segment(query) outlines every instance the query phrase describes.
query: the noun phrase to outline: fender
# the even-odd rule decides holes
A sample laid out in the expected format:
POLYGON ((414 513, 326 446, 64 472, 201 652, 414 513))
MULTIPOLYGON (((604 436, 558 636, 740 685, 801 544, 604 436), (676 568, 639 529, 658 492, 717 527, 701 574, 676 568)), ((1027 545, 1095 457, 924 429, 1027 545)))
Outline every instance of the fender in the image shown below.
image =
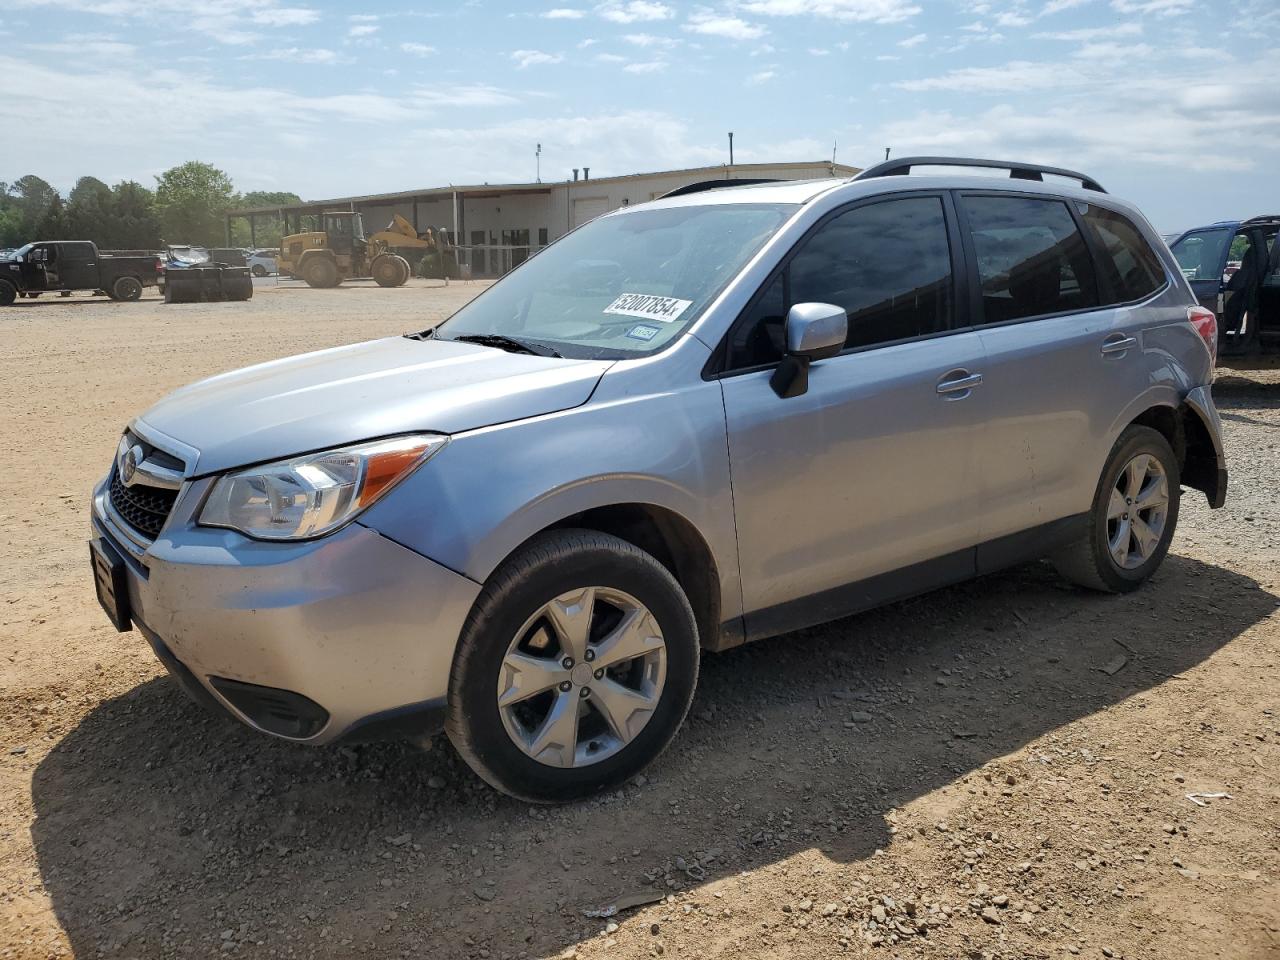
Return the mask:
POLYGON ((698 380, 676 390, 632 395, 454 435, 447 447, 362 515, 360 522, 439 564, 482 584, 514 550, 535 534, 583 511, 621 504, 657 505, 686 520, 700 535, 714 558, 720 580, 721 616, 726 619, 740 615, 742 602, 725 423, 719 383, 698 380))
POLYGON ((1211 509, 1224 507, 1228 482, 1228 472, 1222 438, 1221 422, 1212 398, 1210 385, 1202 385, 1190 391, 1185 398, 1185 408, 1198 419, 1211 444, 1212 458, 1208 458, 1208 451, 1202 451, 1196 459, 1209 463, 1192 463, 1189 449, 1187 474, 1197 481, 1194 485, 1205 492, 1211 509), (1192 467, 1199 467, 1199 476, 1193 474, 1192 467))

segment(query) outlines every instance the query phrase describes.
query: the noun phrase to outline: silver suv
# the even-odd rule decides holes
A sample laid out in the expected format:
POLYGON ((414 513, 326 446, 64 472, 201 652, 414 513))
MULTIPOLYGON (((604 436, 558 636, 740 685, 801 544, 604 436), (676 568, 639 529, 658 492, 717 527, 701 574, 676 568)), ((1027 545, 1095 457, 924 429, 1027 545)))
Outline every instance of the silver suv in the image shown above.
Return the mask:
POLYGON ((262 364, 184 387, 132 422, 93 498, 91 556, 100 600, 121 631, 135 624, 187 691, 266 734, 305 743, 445 731, 472 769, 501 791, 540 802, 578 797, 633 776, 673 739, 693 696, 701 654, 833 619, 1034 558, 1049 557, 1072 582, 1103 591, 1132 591, 1156 571, 1171 543, 1184 484, 1222 506, 1227 474, 1212 396, 1214 315, 1200 308, 1167 248, 1140 214, 1080 173, 992 161, 915 158, 877 166, 852 179, 736 186, 723 180, 600 217, 539 253, 434 329, 262 364), (913 166, 998 167, 1005 175, 912 174, 913 166))

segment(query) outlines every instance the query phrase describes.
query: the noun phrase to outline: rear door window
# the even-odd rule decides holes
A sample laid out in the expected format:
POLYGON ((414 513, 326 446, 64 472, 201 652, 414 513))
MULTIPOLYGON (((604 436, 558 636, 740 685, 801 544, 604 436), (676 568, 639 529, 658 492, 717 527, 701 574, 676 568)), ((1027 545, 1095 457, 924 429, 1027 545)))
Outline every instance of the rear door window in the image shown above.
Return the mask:
POLYGON ((1092 263, 1087 247, 1064 200, 1006 196, 968 196, 961 197, 977 262, 985 323, 1007 322, 1096 307, 1099 301, 1092 263))
POLYGON ((1083 219, 1094 240, 1107 302, 1122 303, 1145 299, 1165 284, 1165 273, 1161 263, 1135 225, 1119 213, 1088 203, 1083 211, 1083 219))
POLYGON ((71 242, 62 244, 64 260, 85 261, 93 260, 95 256, 94 248, 92 244, 81 242, 71 242))

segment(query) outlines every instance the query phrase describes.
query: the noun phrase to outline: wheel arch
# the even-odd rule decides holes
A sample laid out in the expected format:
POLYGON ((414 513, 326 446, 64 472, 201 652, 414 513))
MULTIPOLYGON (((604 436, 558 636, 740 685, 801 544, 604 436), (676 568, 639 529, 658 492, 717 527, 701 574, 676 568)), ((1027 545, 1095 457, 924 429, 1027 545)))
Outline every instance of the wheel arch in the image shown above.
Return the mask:
POLYGON ((495 569, 517 553, 534 538, 549 530, 568 529, 587 529, 616 536, 651 555, 673 575, 684 591, 694 612, 701 646, 712 651, 728 646, 721 633, 722 590, 719 569, 712 549, 696 526, 685 516, 669 507, 649 502, 631 501, 605 504, 575 511, 541 527, 509 551, 495 569))
POLYGON ((1209 413, 1213 406, 1205 404, 1201 394, 1207 389, 1202 387, 1191 393, 1186 400, 1179 403, 1161 402, 1148 407, 1130 420, 1126 425, 1143 425, 1156 430, 1169 441, 1179 465, 1182 484, 1204 493, 1211 508, 1221 507, 1226 499, 1226 475, 1219 432, 1216 428, 1216 416, 1209 413))

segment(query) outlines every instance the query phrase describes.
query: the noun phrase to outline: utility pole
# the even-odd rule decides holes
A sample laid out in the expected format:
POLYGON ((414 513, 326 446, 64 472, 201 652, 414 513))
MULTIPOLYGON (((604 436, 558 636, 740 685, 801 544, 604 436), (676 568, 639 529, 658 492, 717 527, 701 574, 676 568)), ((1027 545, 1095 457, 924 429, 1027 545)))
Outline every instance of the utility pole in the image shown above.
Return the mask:
POLYGON ((536 146, 535 160, 536 158, 536 182, 541 183, 540 172, 540 167, 541 145, 539 142, 536 146))
POLYGON ((733 146, 734 134, 731 130, 728 134, 729 148, 729 164, 731 168, 734 164, 734 153, 733 146))
POLYGON ((890 152, 890 147, 886 147, 885 150, 885 158, 886 162, 889 158, 890 152))

